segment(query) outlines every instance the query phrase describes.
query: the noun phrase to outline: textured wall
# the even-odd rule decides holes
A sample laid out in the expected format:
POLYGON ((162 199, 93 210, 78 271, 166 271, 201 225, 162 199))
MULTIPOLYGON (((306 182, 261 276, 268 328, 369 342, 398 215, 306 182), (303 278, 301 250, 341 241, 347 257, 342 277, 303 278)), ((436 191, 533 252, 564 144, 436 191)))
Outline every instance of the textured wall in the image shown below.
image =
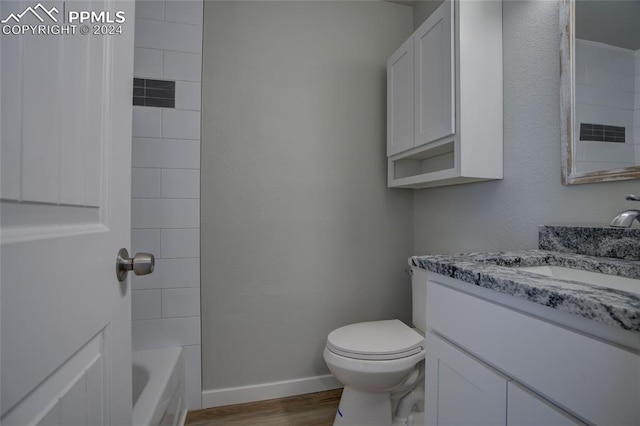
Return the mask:
POLYGON ((202 290, 203 388, 207 390, 309 377, 329 373, 321 356, 328 331, 351 322, 397 317, 410 321, 410 282, 403 269, 411 252, 412 192, 386 189, 386 59, 412 32, 411 8, 384 2, 205 2, 203 69, 202 204, 202 290))
POLYGON ((542 224, 584 224, 607 225, 616 213, 634 204, 624 201, 624 194, 631 192, 640 192, 639 180, 584 185, 562 186, 560 182, 559 62, 558 1, 503 1, 504 119, 504 180, 416 191, 414 197, 414 253, 421 254, 533 248, 537 246, 537 225, 542 224))

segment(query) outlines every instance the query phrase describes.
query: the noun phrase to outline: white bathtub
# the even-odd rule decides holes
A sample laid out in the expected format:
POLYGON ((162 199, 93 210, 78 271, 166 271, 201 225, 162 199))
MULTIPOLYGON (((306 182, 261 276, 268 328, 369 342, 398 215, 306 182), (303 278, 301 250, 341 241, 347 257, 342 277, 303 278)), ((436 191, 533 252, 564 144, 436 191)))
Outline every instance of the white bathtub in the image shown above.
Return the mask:
POLYGON ((133 414, 132 422, 134 426, 172 426, 183 425, 186 415, 186 409, 184 399, 184 367, 183 352, 181 347, 166 348, 146 350, 133 352, 133 414))

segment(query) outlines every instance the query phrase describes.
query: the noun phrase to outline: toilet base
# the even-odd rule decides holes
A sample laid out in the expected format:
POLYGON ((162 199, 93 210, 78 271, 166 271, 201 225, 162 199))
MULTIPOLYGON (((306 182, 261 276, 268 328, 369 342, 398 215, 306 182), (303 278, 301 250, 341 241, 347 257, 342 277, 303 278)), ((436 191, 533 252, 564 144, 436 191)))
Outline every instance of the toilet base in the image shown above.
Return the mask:
POLYGON ((392 412, 390 392, 364 392, 345 386, 342 395, 333 425, 336 426, 346 426, 379 425, 390 426, 392 423, 392 412))

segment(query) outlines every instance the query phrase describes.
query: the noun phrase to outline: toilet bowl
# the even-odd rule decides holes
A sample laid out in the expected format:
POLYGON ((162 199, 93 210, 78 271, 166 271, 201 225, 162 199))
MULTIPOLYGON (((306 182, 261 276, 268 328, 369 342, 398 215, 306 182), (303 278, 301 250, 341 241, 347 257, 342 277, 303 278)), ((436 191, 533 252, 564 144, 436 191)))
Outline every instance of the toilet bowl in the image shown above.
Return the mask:
POLYGON ((414 424, 413 419, 417 417, 411 411, 424 396, 424 378, 423 361, 425 357, 424 333, 426 332, 426 271, 412 268, 412 320, 415 330, 397 319, 350 324, 339 328, 329 333, 323 355, 329 371, 345 386, 334 422, 334 426, 379 425, 389 426, 414 424))
POLYGON ((329 334, 323 356, 329 369, 337 380, 343 384, 344 388, 334 425, 384 425, 388 426, 392 424, 392 393, 401 390, 410 391, 418 382, 415 372, 424 358, 424 337, 419 333, 398 320, 385 320, 352 324, 336 329, 329 334))

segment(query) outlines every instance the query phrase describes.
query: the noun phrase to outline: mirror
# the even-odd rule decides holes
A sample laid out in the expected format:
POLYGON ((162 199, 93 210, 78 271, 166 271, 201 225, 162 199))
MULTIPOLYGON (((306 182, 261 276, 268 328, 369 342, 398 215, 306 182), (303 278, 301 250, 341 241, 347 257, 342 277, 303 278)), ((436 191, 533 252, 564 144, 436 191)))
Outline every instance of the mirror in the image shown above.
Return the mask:
POLYGON ((562 172, 562 183, 566 185, 640 178, 640 25, 640 0, 562 0, 560 4, 560 24, 561 36, 560 59, 561 101, 562 172))

